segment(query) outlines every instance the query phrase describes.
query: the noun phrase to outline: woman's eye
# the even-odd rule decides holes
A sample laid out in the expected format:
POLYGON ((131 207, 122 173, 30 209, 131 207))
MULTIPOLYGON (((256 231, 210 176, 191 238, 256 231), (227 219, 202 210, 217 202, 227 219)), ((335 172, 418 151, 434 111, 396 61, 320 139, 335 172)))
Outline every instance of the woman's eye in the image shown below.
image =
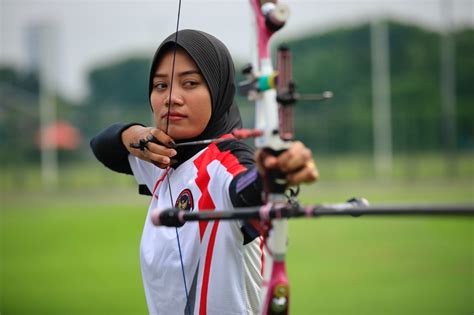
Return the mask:
POLYGON ((167 84, 162 82, 158 83, 156 83, 154 84, 154 88, 158 90, 162 90, 167 88, 167 84))
POLYGON ((192 88, 198 85, 199 83, 198 81, 192 80, 187 80, 189 81, 185 81, 184 84, 185 87, 192 88))

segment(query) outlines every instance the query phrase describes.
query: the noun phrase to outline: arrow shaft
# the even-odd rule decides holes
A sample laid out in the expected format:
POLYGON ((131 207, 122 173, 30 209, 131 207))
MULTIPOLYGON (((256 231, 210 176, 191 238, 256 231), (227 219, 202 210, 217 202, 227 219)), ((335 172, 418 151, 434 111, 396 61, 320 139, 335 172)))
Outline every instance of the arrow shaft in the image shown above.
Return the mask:
POLYGON ((340 204, 326 204, 303 207, 299 205, 293 206, 283 205, 242 208, 237 210, 205 211, 190 212, 171 208, 163 211, 160 215, 159 221, 161 225, 170 226, 180 226, 188 221, 234 220, 249 220, 253 219, 262 220, 286 218, 311 217, 334 216, 391 216, 395 215, 410 216, 474 216, 474 205, 442 205, 438 204, 412 205, 384 205, 362 206, 349 202, 340 204))

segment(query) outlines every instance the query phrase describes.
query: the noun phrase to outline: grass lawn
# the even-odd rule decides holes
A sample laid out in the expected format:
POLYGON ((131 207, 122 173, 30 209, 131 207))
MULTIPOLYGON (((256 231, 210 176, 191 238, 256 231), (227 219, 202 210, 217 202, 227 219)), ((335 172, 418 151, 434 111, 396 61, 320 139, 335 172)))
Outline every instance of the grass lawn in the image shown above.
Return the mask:
MULTIPOLYGON (((472 314, 474 310, 474 222, 472 218, 411 218, 395 217, 373 218, 347 218, 298 219, 290 222, 290 238, 287 262, 291 286, 291 309, 294 314, 431 314, 437 315, 472 314)), ((135 195, 135 187, 122 187, 116 188, 81 188, 64 190, 57 194, 33 192, 3 194, 0 221, 1 245, 1 296, 0 311, 2 315, 19 314, 147 314, 139 267, 138 247, 148 200, 135 195)), ((303 189, 301 199, 304 203, 317 202, 340 202, 352 196, 364 196, 373 202, 443 202, 474 203, 472 179, 450 180, 407 181, 399 180, 390 182, 340 181, 325 182, 303 189)))

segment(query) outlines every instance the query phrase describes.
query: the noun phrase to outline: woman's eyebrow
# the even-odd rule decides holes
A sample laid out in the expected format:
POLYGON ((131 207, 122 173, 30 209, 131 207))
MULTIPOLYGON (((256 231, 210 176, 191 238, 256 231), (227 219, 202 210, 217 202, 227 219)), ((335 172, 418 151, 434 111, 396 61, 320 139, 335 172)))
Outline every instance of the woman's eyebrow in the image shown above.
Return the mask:
MULTIPOLYGON (((192 70, 187 70, 176 74, 179 76, 184 76, 188 75, 195 74, 201 75, 200 71, 199 71, 195 69, 190 69, 192 70)), ((164 78, 168 77, 168 74, 160 73, 155 73, 154 77, 152 78, 164 78)))
POLYGON ((194 69, 190 69, 192 70, 189 70, 178 73, 178 76, 182 76, 194 74, 198 74, 201 75, 201 74, 198 70, 194 69))

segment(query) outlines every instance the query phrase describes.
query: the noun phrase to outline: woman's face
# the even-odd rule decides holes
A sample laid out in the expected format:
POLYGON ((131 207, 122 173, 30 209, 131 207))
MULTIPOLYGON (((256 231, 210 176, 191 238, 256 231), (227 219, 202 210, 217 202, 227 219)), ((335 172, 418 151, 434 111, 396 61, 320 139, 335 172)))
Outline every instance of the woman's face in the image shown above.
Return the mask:
POLYGON ((184 50, 177 48, 176 53, 175 67, 173 83, 171 84, 173 57, 173 50, 165 53, 157 67, 153 79, 153 88, 150 98, 156 126, 165 131, 175 140, 187 139, 195 137, 201 134, 206 127, 210 119, 212 111, 211 98, 210 93, 205 80, 192 59, 184 50), (172 85, 171 102, 169 102, 171 85, 172 85))

